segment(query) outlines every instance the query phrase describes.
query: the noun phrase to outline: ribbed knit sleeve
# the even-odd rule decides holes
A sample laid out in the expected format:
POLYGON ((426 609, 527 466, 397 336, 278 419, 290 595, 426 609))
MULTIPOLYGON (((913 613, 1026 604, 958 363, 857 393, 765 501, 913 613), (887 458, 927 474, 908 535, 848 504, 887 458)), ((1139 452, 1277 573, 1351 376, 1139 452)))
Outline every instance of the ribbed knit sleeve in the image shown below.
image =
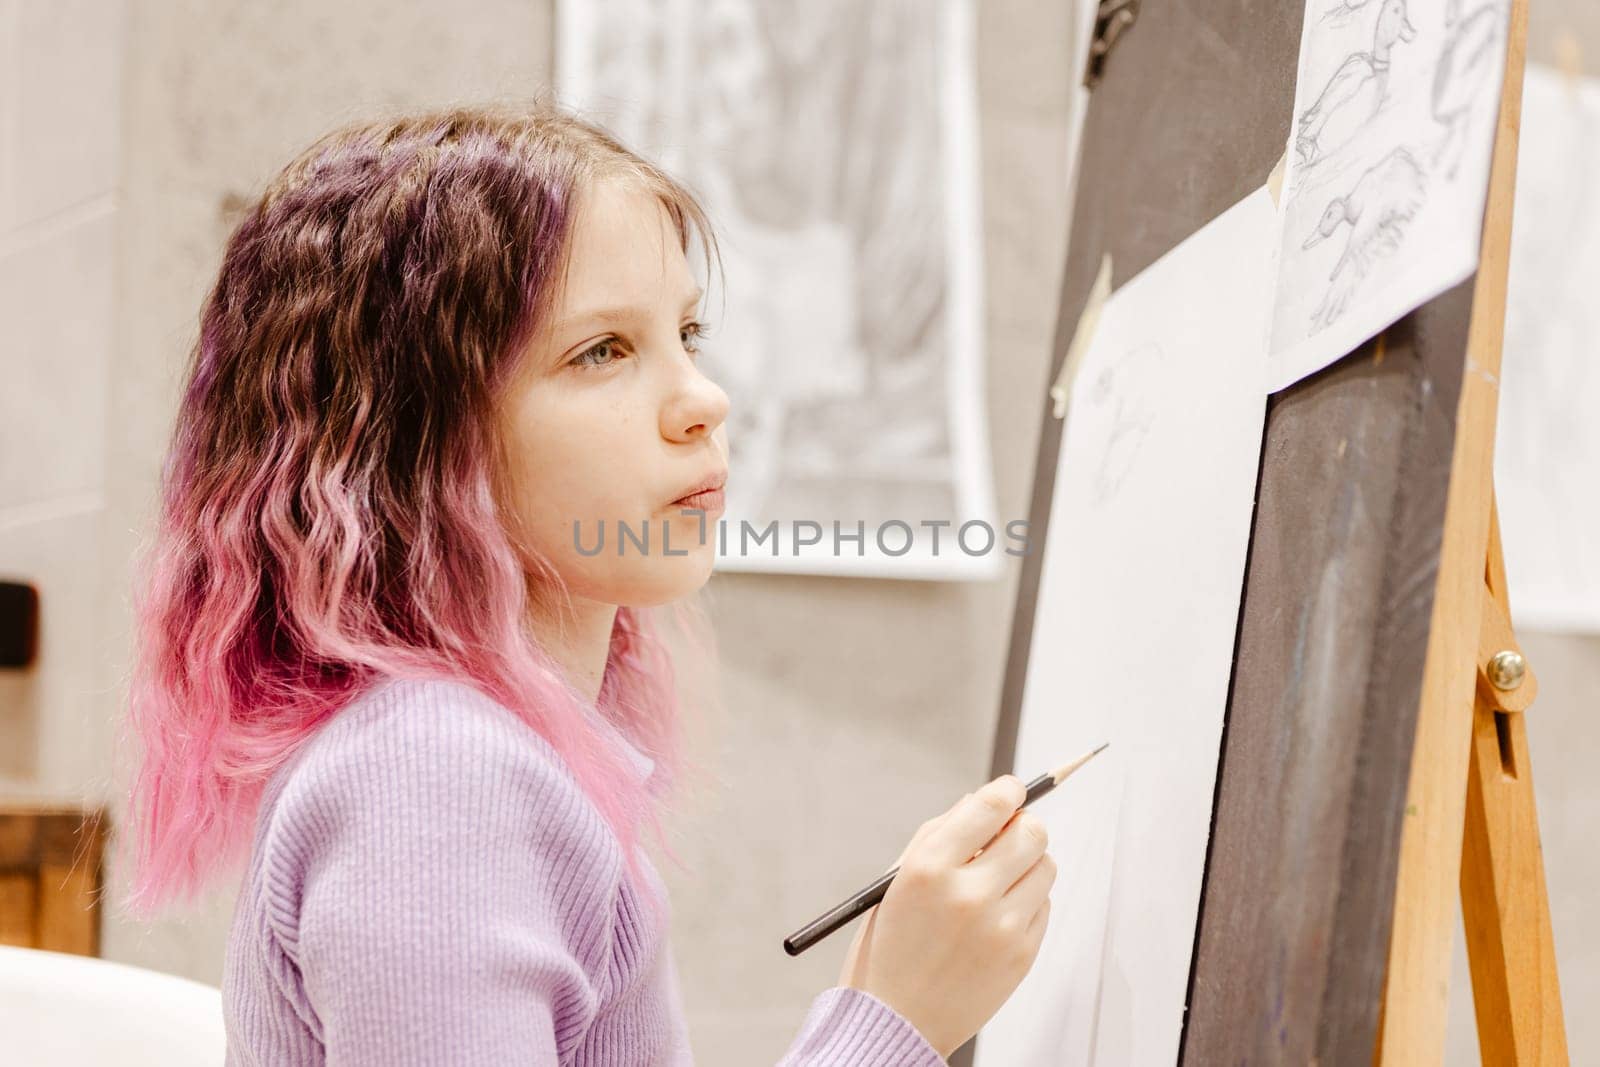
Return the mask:
POLYGON ((456 1064, 558 1064, 581 1038, 602 999, 618 864, 606 853, 592 812, 579 811, 579 794, 536 749, 465 700, 435 701, 426 694, 401 713, 353 718, 331 728, 368 732, 315 752, 287 798, 274 847, 288 880, 267 879, 274 933, 302 982, 303 1007, 313 1014, 328 1063, 345 1067, 456 1064))
POLYGON ((813 1001, 799 1034, 777 1067, 945 1067, 946 1061, 913 1024, 873 995, 852 987, 836 986, 822 992, 813 1001))

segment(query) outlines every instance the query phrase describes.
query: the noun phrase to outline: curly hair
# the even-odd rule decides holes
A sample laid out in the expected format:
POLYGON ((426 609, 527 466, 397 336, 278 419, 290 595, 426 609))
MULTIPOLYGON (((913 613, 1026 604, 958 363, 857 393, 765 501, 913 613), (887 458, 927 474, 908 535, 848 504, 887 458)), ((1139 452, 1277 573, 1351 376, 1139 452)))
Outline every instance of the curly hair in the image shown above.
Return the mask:
MULTIPOLYGON (((355 694, 387 678, 447 678, 468 683, 517 713, 554 746, 618 836, 634 878, 637 827, 646 816, 657 826, 665 791, 687 769, 672 662, 649 609, 618 608, 597 709, 655 759, 659 774, 643 786, 526 625, 529 610, 568 596, 558 573, 523 545, 503 495, 507 459, 493 413, 527 343, 554 306, 566 268, 573 220, 585 190, 601 179, 636 182, 667 207, 685 253, 697 235, 711 264, 717 244, 706 214, 688 189, 593 125, 542 97, 525 106, 456 107, 347 125, 318 139, 281 171, 237 223, 204 306, 161 478, 159 522, 136 562, 135 645, 123 734, 142 751, 130 791, 134 877, 125 903, 140 917, 177 898, 191 899, 222 869, 247 856, 266 779, 355 694)), ((700 651, 714 655, 699 608, 678 604, 700 651)))

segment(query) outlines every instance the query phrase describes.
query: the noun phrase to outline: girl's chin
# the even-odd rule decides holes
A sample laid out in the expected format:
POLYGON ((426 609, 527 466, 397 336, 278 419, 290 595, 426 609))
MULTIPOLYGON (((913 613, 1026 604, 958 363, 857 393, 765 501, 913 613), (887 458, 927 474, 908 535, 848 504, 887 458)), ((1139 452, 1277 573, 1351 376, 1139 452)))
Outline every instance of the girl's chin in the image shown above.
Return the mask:
POLYGON ((691 548, 685 556, 653 557, 647 561, 647 572, 631 574, 622 584, 626 587, 626 594, 617 601, 632 607, 654 607, 694 596, 707 582, 714 570, 715 554, 713 547, 709 545, 691 548))

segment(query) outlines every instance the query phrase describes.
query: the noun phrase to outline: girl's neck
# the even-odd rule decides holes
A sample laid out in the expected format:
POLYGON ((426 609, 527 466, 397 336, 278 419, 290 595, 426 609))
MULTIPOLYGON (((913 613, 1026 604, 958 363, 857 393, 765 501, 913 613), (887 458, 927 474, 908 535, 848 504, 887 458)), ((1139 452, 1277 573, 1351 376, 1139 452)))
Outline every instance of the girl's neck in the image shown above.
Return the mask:
POLYGON ((549 614, 537 613, 530 615, 529 624, 533 634, 561 670, 568 683, 582 695, 590 706, 596 706, 607 662, 617 606, 575 597, 569 610, 549 614))

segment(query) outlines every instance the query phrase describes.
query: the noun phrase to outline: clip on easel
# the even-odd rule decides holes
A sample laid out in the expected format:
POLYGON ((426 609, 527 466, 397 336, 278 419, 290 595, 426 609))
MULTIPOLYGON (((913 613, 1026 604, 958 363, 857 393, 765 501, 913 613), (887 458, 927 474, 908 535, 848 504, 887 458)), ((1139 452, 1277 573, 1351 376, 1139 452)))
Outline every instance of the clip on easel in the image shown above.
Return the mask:
POLYGON ((1527 0, 1512 0, 1507 56, 1468 339, 1432 620, 1412 760, 1375 1064, 1442 1063, 1457 886, 1466 934, 1482 1062, 1497 1065, 1568 1064, 1568 1057, 1524 720, 1538 689, 1513 633, 1492 480, 1493 454, 1526 36, 1527 0))

